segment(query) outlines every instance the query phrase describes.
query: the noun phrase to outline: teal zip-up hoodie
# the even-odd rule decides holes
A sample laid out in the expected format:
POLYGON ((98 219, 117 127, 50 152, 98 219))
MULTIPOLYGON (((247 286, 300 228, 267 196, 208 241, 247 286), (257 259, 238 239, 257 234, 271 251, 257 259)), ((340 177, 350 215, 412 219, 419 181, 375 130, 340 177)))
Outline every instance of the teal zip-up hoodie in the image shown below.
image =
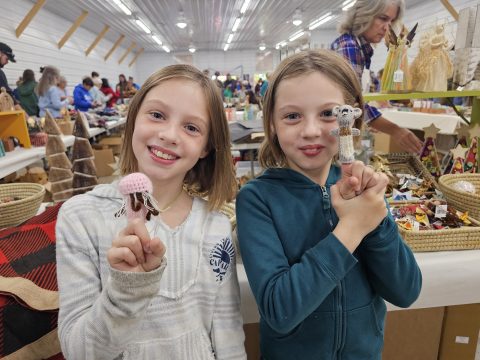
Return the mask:
POLYGON ((332 233, 338 221, 330 200, 330 186, 336 183, 341 176, 339 167, 332 166, 325 186, 320 186, 301 174, 291 169, 269 169, 261 176, 247 183, 238 194, 236 206, 239 244, 247 276, 258 306, 260 315, 261 352, 264 359, 303 359, 340 359, 345 360, 380 359, 383 346, 383 333, 386 310, 384 299, 399 307, 408 307, 417 299, 421 288, 421 273, 411 251, 401 238, 394 220, 389 214, 376 229, 366 236, 352 255, 332 233))

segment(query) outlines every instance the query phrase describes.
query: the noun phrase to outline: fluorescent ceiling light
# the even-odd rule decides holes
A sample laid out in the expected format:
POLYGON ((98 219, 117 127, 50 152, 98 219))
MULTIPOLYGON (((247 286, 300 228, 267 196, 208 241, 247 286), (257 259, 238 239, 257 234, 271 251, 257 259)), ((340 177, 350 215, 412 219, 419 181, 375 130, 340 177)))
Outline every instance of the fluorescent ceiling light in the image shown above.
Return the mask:
POLYGON ((259 45, 259 49, 260 51, 264 51, 266 48, 266 47, 265 43, 260 43, 259 45))
POLYGON ((320 26, 321 25, 326 23, 331 20, 334 16, 329 12, 318 19, 311 23, 310 22, 309 30, 313 30, 320 26))
POLYGON ((186 28, 187 24, 186 19, 184 15, 183 11, 180 11, 179 16, 178 15, 176 26, 182 29, 186 28))
POLYGON ((232 28, 232 32, 235 32, 238 28, 239 25, 241 21, 241 18, 239 17, 237 18, 236 19, 232 28))
POLYGON ((250 0, 245 0, 244 3, 241 8, 240 13, 243 14, 245 13, 247 9, 250 2, 250 0))
POLYGON ((226 43, 228 44, 225 44, 224 49, 224 51, 227 51, 229 47, 230 44, 226 43))
POLYGON ((152 33, 151 32, 151 31, 145 24, 142 20, 138 19, 135 20, 135 21, 138 26, 148 34, 152 33))
POLYGON ((346 11, 351 8, 351 7, 355 5, 356 1, 357 0, 347 0, 342 3, 342 11, 346 11))
POLYGON ((300 9, 296 9, 294 14, 292 20, 293 25, 298 26, 302 24, 302 14, 300 9))
POLYGON ((189 52, 191 53, 195 53, 196 49, 192 46, 190 47, 189 48, 189 52))
POLYGON ((171 50, 165 45, 162 47, 165 52, 169 53, 171 50))
POLYGON ((302 31, 296 33, 292 35, 289 39, 290 42, 292 42, 299 38, 305 34, 305 33, 302 29, 302 31))
POLYGON ((227 44, 230 44, 232 42, 234 34, 232 33, 231 33, 228 38, 227 40, 227 44))
POLYGON ((155 35, 152 35, 152 39, 159 45, 162 45, 163 44, 161 40, 155 35))
POLYGON ((132 13, 130 9, 120 0, 113 0, 113 1, 125 14, 129 16, 133 14, 132 13))

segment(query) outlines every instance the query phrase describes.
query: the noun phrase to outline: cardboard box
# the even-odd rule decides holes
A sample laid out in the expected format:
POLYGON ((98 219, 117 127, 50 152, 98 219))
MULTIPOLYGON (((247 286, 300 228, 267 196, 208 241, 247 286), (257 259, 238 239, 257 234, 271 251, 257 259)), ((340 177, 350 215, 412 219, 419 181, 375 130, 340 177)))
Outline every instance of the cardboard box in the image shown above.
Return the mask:
POLYGON ((93 150, 94 154, 94 160, 96 171, 98 177, 110 176, 113 172, 113 168, 107 164, 111 164, 115 162, 114 156, 112 150, 113 149, 108 149, 93 150))
POLYGON ((385 331, 384 348, 381 360, 436 360, 438 355, 445 309, 444 307, 433 308, 391 311, 387 312, 385 331))
POLYGON ((439 360, 474 360, 475 356, 480 328, 480 304, 467 304, 469 305, 450 306, 446 308, 445 317, 439 356, 439 360))
POLYGON ((123 139, 122 137, 108 137, 104 138, 99 141, 99 145, 104 149, 107 148, 111 149, 114 155, 119 155, 122 147, 123 139))

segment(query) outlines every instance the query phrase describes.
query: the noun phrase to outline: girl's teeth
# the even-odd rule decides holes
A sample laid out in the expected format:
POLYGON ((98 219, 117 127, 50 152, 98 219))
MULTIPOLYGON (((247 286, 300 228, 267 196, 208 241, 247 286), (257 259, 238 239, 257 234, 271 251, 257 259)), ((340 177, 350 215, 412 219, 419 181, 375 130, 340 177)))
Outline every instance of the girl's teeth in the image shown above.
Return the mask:
POLYGON ((154 150, 153 152, 157 157, 168 160, 174 160, 176 157, 172 155, 164 153, 158 150, 154 150))

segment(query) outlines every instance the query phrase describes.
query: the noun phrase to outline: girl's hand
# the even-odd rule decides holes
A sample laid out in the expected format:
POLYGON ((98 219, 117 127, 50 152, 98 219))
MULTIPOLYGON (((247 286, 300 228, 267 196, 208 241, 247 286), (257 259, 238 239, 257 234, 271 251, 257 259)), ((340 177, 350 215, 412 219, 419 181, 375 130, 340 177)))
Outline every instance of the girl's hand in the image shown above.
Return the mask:
POLYGON ((350 199, 360 194, 365 190, 374 186, 380 181, 380 174, 375 172, 372 167, 366 166, 362 161, 355 161, 350 164, 342 164, 341 168, 342 170, 342 178, 337 183, 341 196, 346 200, 350 199))
POLYGON ((348 249, 353 252, 365 236, 376 228, 387 215, 387 209, 384 199, 384 195, 388 181, 387 175, 379 174, 379 179, 375 185, 367 189, 361 194, 349 200, 345 200, 340 193, 340 187, 338 184, 331 187, 331 191, 332 205, 339 217, 339 221, 333 233, 344 245, 348 249))
POLYGON ((150 236, 144 222, 140 219, 135 219, 128 222, 127 227, 121 231, 113 241, 112 246, 107 253, 107 259, 111 267, 119 271, 140 272, 148 272, 157 269, 160 265, 166 250, 165 246, 159 238, 150 238, 150 236))

